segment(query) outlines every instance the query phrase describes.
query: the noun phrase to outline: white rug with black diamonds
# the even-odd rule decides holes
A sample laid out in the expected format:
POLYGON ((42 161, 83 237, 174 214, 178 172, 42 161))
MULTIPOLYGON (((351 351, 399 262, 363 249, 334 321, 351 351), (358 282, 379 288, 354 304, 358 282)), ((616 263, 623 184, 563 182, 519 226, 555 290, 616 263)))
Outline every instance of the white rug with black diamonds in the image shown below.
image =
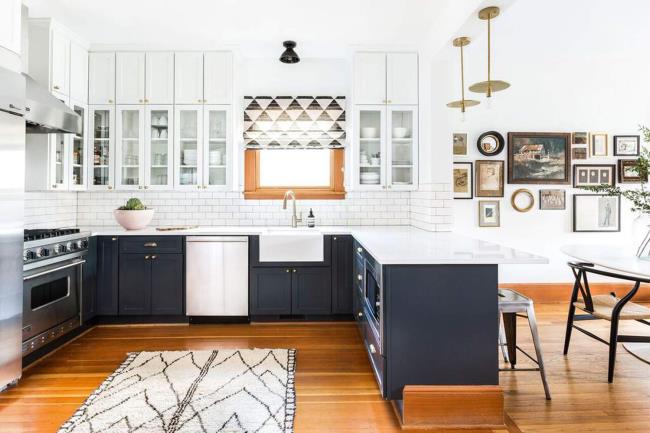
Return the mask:
POLYGON ((60 429, 58 433, 200 433, 233 432, 292 433, 295 408, 295 349, 241 349, 237 350, 142 352, 131 353, 118 369, 98 388, 60 429))

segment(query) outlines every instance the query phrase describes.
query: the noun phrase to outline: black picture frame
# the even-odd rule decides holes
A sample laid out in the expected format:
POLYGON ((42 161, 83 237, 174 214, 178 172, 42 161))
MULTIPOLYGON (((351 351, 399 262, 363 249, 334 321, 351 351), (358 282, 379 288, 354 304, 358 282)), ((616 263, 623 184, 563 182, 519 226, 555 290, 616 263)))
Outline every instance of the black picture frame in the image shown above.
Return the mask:
POLYGON ((612 233, 621 232, 621 196, 612 196, 605 194, 573 194, 573 207, 572 226, 573 232, 580 233, 587 233, 591 232, 606 233, 610 232, 612 233), (577 230, 577 205, 579 197, 590 197, 594 198, 601 197, 615 197, 617 200, 617 223, 616 230, 577 230))
POLYGON ((595 183, 591 183, 583 185, 579 184, 578 179, 578 170, 584 168, 588 169, 592 169, 597 168, 602 169, 606 168, 611 170, 610 182, 606 183, 612 186, 616 185, 617 174, 616 165, 614 164, 574 164, 573 167, 573 187, 578 188, 586 186, 590 186, 601 185, 603 182, 595 183))
POLYGON ((480 135, 477 140, 477 148, 480 153, 485 156, 495 156, 501 153, 505 147, 505 141, 503 135, 496 131, 489 131, 480 135), (493 152, 485 151, 481 145, 482 141, 487 137, 493 137, 497 142, 497 148, 493 152))
MULTIPOLYGON (((456 197, 454 189, 454 184, 452 184, 452 189, 453 199, 458 200, 462 200, 466 199, 470 200, 474 198, 474 164, 469 161, 457 161, 459 162, 454 162, 452 170, 457 166, 466 165, 470 167, 468 168, 469 174, 469 179, 468 177, 470 183, 468 187, 469 191, 469 197, 456 197)), ((452 182, 455 183, 455 179, 453 179, 453 172, 452 174, 452 182)))
MULTIPOLYGON (((508 184, 536 184, 559 185, 566 185, 570 184, 571 169, 571 133, 550 132, 508 132, 508 184), (552 140, 559 140, 562 147, 563 160, 561 160, 559 165, 562 169, 562 177, 556 178, 550 178, 525 176, 517 173, 518 169, 515 165, 528 164, 538 165, 542 162, 551 160, 548 150, 549 146, 552 150, 556 143, 547 143, 552 140), (527 146, 532 147, 531 152, 537 152, 539 155, 530 155, 527 149, 522 149, 527 146), (533 141, 524 144, 516 143, 517 140, 533 141), (540 143, 535 143, 536 139, 542 142, 542 148, 535 149, 540 143), (520 151, 516 156, 515 152, 517 146, 521 146, 520 151)), ((523 171, 520 167, 518 171, 523 171)))
POLYGON ((625 170, 627 166, 636 166, 638 159, 619 159, 617 164, 618 174, 618 183, 631 183, 635 184, 648 182, 647 172, 645 178, 639 175, 631 177, 625 176, 625 170))
POLYGON ((614 156, 640 156, 640 135, 614 135, 613 138, 614 156), (631 138, 635 139, 636 143, 636 151, 634 154, 626 153, 619 153, 618 150, 618 143, 617 143, 619 138, 631 138))

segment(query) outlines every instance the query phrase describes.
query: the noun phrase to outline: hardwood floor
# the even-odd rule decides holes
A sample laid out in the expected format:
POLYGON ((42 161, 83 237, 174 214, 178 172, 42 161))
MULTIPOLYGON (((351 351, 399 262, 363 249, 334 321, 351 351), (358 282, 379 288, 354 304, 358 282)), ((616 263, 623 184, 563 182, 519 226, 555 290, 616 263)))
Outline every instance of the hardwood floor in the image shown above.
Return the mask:
MULTIPOLYGON (((295 433, 348 432, 384 433, 401 431, 391 405, 380 398, 366 355, 354 323, 285 324, 166 326, 97 327, 28 370, 18 386, 0 395, 0 433, 34 432, 43 433, 54 432, 84 400, 123 360, 127 352, 146 350, 174 350, 226 348, 293 347, 298 349, 296 381, 298 404, 295 433)), ((580 334, 574 336, 569 358, 561 355, 566 313, 565 305, 537 305, 537 313, 553 399, 550 403, 545 400, 539 376, 537 372, 501 373, 507 411, 522 432, 649 432, 650 424, 650 366, 633 357, 620 346, 614 385, 606 382, 607 351, 605 346, 580 334)), ((533 348, 523 319, 518 330, 521 345, 533 348)), ((598 322, 585 325, 604 336, 607 324, 598 322)), ((625 323, 624 331, 648 332, 643 325, 625 323)), ((509 432, 518 432, 518 428, 510 423, 509 432)))

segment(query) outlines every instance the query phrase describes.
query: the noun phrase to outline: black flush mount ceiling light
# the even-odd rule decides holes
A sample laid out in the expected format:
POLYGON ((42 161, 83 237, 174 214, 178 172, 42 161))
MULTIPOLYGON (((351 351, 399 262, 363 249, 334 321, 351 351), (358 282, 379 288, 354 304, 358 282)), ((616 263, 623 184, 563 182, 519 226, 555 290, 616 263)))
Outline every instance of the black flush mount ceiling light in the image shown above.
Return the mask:
POLYGON ((284 41, 283 46, 285 47, 285 51, 281 55, 279 60, 284 63, 291 64, 297 63, 301 60, 294 50, 296 46, 296 42, 292 41, 284 41))

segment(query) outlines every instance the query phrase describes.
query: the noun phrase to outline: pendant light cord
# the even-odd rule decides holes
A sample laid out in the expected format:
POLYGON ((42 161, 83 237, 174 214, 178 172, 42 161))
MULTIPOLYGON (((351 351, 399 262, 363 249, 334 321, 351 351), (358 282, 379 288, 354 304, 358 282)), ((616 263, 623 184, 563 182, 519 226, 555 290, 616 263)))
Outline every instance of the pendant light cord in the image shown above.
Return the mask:
POLYGON ((461 112, 465 112, 465 106, 464 87, 464 60, 463 49, 464 47, 462 43, 460 46, 461 72, 461 112))
POLYGON ((487 31, 488 41, 487 40, 488 46, 488 74, 487 93, 486 97, 491 97, 491 41, 491 16, 489 16, 487 22, 488 27, 487 31))

